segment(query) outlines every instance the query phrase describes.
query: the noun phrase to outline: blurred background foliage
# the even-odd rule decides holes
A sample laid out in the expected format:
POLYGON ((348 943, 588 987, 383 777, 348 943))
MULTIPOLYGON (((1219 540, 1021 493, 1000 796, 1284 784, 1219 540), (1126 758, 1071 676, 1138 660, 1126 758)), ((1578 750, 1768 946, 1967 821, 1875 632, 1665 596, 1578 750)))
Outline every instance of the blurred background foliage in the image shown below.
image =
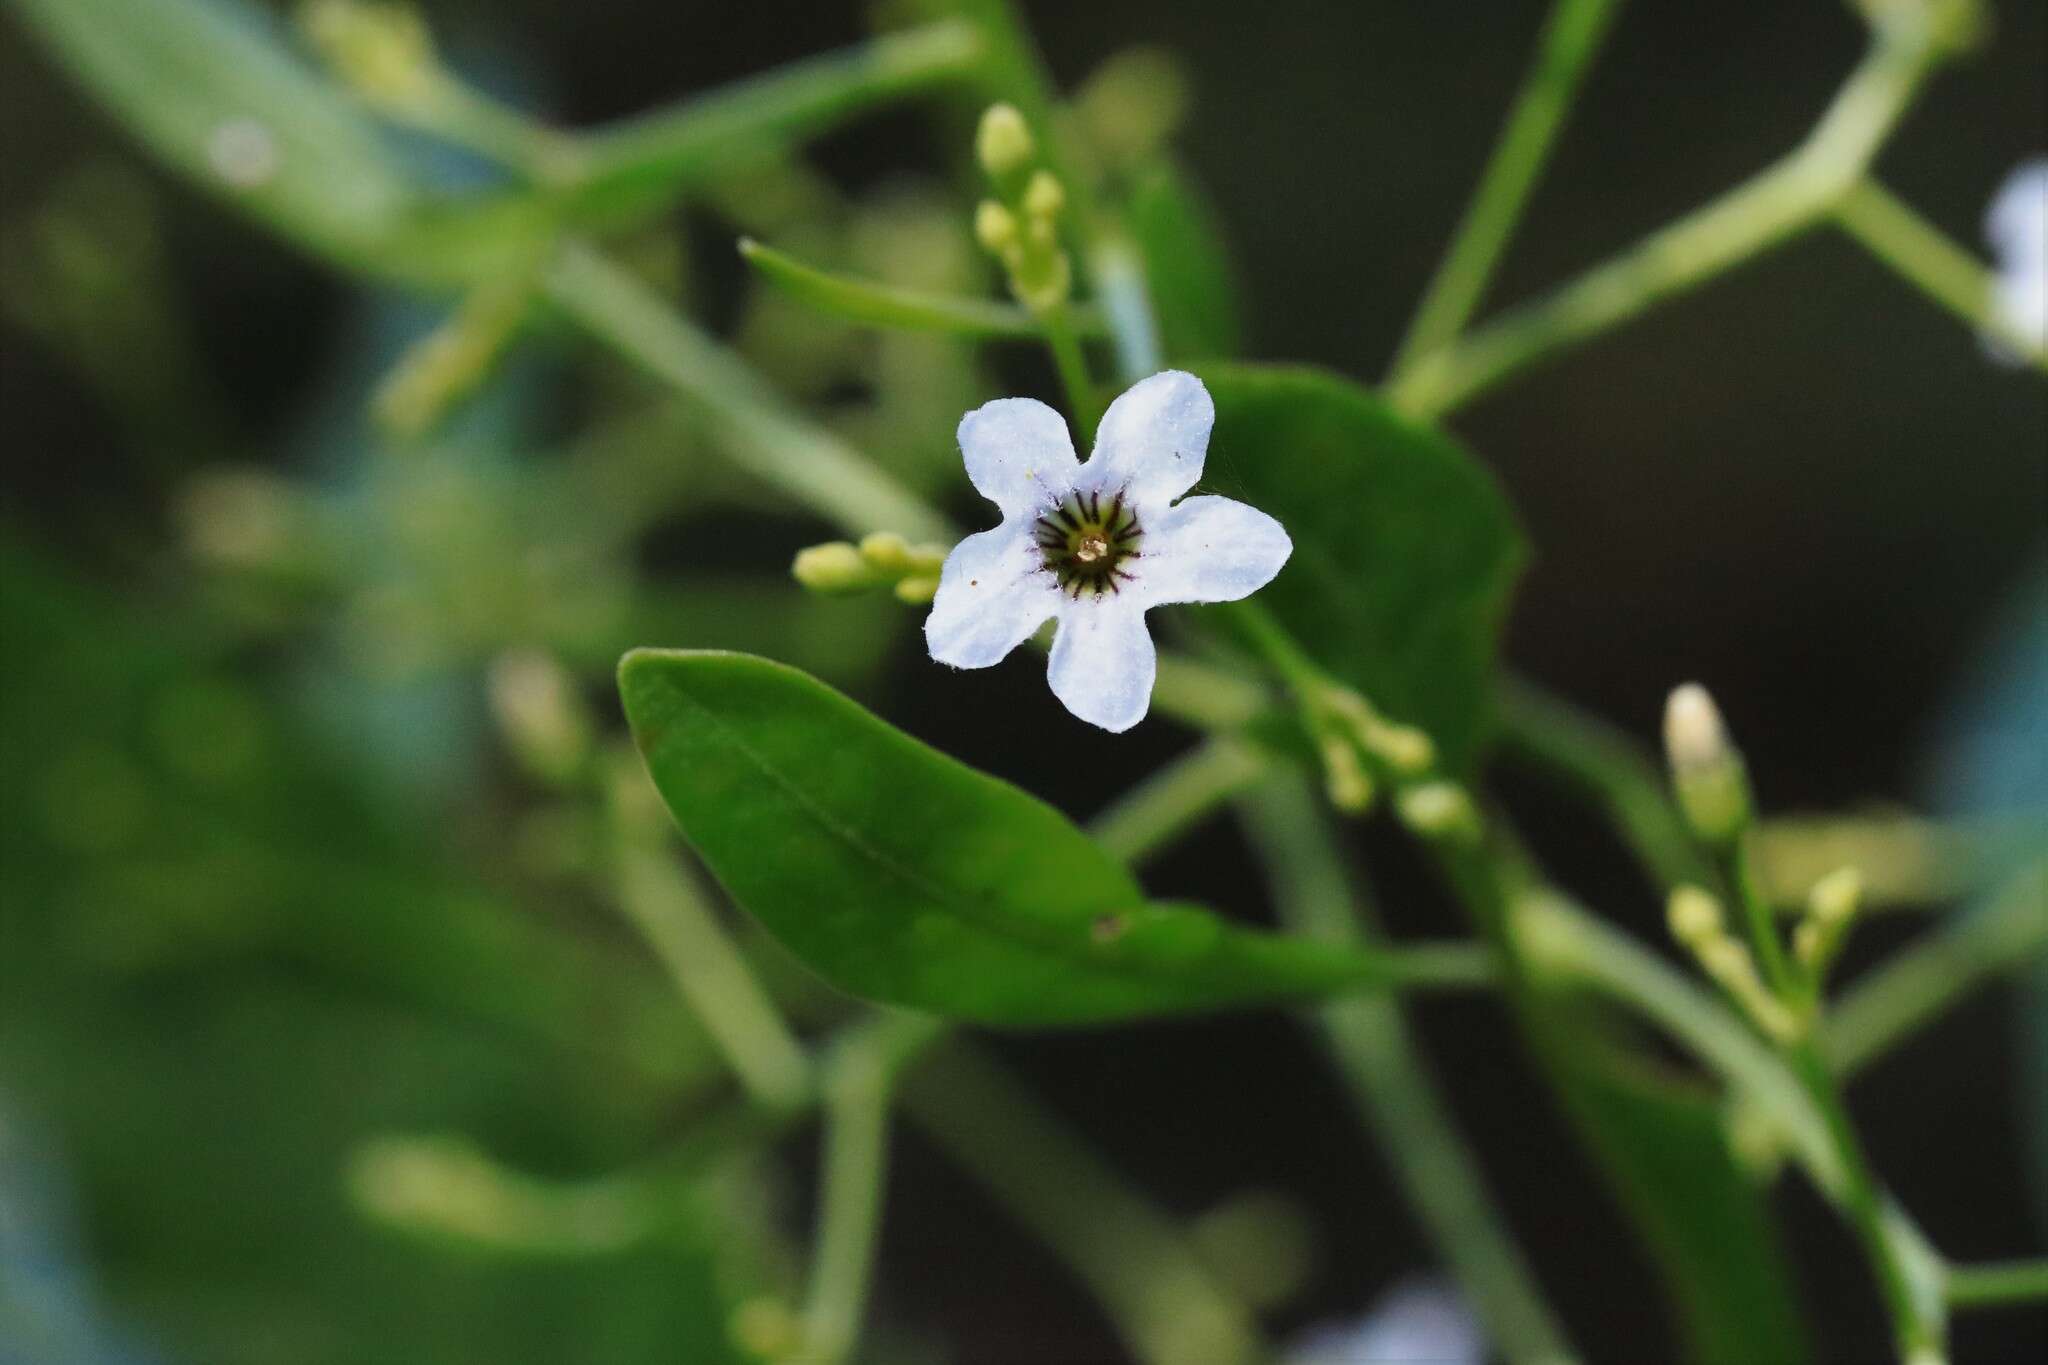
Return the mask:
MULTIPOLYGON (((721 456, 730 429, 550 324, 522 333, 440 423, 386 381, 452 303, 335 271, 166 173, 80 91, 15 14, 0 30, 0 114, 12 129, 0 219, 8 446, 0 518, 0 1361, 712 1361, 771 1346, 801 1279, 813 1137, 736 1118, 735 1086, 619 894, 616 806, 644 799, 616 766, 612 663, 635 644, 745 648, 814 671, 928 741, 1087 817, 1117 791, 1062 758, 1072 728, 1028 665, 939 676, 897 603, 805 596, 786 576, 792 550, 839 530, 721 456), (520 711, 555 660, 601 738, 595 756, 562 761, 520 711)), ((2038 381, 1987 364, 1977 341, 1833 234, 1817 233, 1484 398, 1454 424, 1505 483, 1537 552, 1507 630, 1516 666, 1644 734, 1673 680, 1712 683, 1774 808, 1993 807, 2048 800, 2038 680, 2048 408, 2038 381)), ((1161 323, 1185 352, 1308 360, 1372 376, 1390 355, 1522 72, 1540 7, 1134 3, 1024 6, 1078 125, 1170 279, 1161 323)), ((906 287, 984 294, 996 287, 968 232, 967 95, 943 89, 837 123, 807 145, 726 148, 676 199, 613 224, 613 256, 743 356, 773 392, 963 519, 975 514, 951 438, 959 413, 990 396, 1053 390, 1036 353, 831 323, 749 276, 731 247, 746 232, 813 263, 906 287)), ((1000 1040, 991 1050, 1202 1243, 1281 1330, 1353 1312, 1430 1255, 1332 1081, 1285 1018, 1262 1016, 1000 1040)), ((1629 6, 1591 79, 1492 297, 1542 289, 1778 154, 1805 130, 1862 41, 1841 5, 1629 6)), ((1984 995, 1878 1065, 1852 1095, 1876 1162, 1945 1251, 1984 1258, 2039 1244, 2048 1216, 2048 981, 2024 1011, 1984 995)), ((450 63, 486 90, 570 128, 599 124, 867 36, 859 6, 438 1, 421 7, 450 63)), ((1420 1033, 1548 1292, 1596 1358, 1669 1356, 1675 1330, 1646 1267, 1494 1006, 1452 999, 1419 1006, 1420 1033)), ((1118 1338, 1054 1262, 913 1128, 898 1137, 871 1354, 888 1360, 1116 1360, 1118 1338)), ((1888 181, 1964 242, 2004 173, 2048 140, 2048 13, 2001 3, 1991 41, 1934 85, 1881 164, 1888 181)), ((1862 1359, 1884 1349, 1862 1265, 1810 1195, 1779 1198, 1820 1353, 1862 1359)), ((1606 841, 1509 774, 1504 791, 1571 885, 1642 933, 1658 933, 1655 900, 1606 841)), ((1148 875, 1148 887, 1264 918, 1265 888, 1222 821, 1148 875)), ((274 185, 272 214, 319 206, 323 252, 350 260, 394 186, 274 185)), ((1409 851, 1366 830, 1393 929, 1440 932, 1453 921, 1409 851)), ((417 134, 379 128, 375 156, 434 186, 489 192, 488 164, 417 134)), ((742 925, 747 955, 807 1027, 846 1010, 742 925)), ((1962 1358, 2025 1358, 2048 1328, 2015 1314, 1959 1323, 1962 1358)), ((328 86, 300 133, 342 156, 367 121, 328 86)), ((421 231, 379 274, 462 272, 476 259, 421 231)), ((1132 778, 1185 743, 1158 721, 1122 745, 1132 778)), ((1865 962, 1905 936, 1881 920, 1852 950, 1865 962)), ((493 350, 492 299, 470 296, 475 335, 493 350)), ((120 21, 120 5, 79 0, 90 24, 120 21)), ((517 266, 517 215, 491 241, 517 266)), ((683 868, 668 895, 706 896, 683 868)))

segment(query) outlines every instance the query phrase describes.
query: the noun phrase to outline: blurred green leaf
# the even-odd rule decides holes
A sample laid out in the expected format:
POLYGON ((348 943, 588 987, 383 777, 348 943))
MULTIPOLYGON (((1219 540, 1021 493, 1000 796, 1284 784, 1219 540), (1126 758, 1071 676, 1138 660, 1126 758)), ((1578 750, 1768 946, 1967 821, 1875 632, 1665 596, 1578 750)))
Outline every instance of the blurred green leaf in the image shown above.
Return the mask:
MULTIPOLYGON (((868 325, 981 339, 1041 340, 1045 332, 1036 318, 1018 304, 905 289, 835 275, 812 267, 749 238, 740 239, 739 253, 762 277, 797 300, 829 316, 868 325)), ((1093 310, 1076 309, 1077 320, 1086 331, 1099 335, 1102 325, 1093 310)))
POLYGON ((1767 1186, 1737 1164, 1730 1151, 1722 1102, 1714 1095, 1616 1058, 1609 1047, 1568 1044, 1553 1053, 1567 1099, 1607 1168, 1625 1205, 1654 1251, 1680 1317, 1684 1359, 1711 1365, 1791 1364, 1807 1357, 1789 1266, 1767 1206, 1767 1186))
POLYGON ((538 249, 551 228, 538 200, 507 196, 461 201, 435 196, 415 178, 370 118, 347 94, 315 73, 284 46, 272 17, 233 0, 17 0, 16 10, 64 66, 159 156, 196 182, 301 246, 350 268, 417 281, 450 282, 490 278, 538 249))
POLYGON ((1396 953, 1366 953, 1236 928, 1200 909, 1149 903, 1127 870, 1050 806, 912 740, 845 697, 795 669, 742 654, 639 650, 621 663, 620 686, 628 719, 661 793, 691 842, 740 905, 758 917, 796 956, 833 984, 856 995, 979 1022, 1018 1026, 1077 1024, 1328 994, 1389 979, 1404 970, 1396 953))
POLYGON ((1235 280, 1215 209, 1195 183, 1172 162, 1162 159, 1140 172, 1133 183, 1125 210, 1126 221, 1145 261, 1147 282, 1156 312, 1166 360, 1177 363, 1228 358, 1238 353, 1241 337, 1235 280))
MULTIPOLYGON (((537 915, 508 890, 503 867, 484 886, 449 857, 438 822, 406 821, 251 675, 250 658, 196 614, 160 601, 127 609, 0 534, 0 762, 12 779, 0 787, 0 1093, 54 1133, 111 1307, 181 1359, 216 1361, 637 1362, 658 1358, 730 1359, 723 1326, 735 1296, 771 1290, 751 1243, 776 1236, 773 1218, 711 1206, 720 1191, 652 1153, 696 1143, 702 1122, 678 1129, 724 1077, 699 1027, 646 959, 570 920, 564 904, 537 915), (458 1133, 544 1177, 574 1181, 630 1161, 660 1173, 675 1216, 642 1207, 658 1235, 599 1248, 573 1266, 536 1266, 493 1253, 477 1240, 428 1242, 369 1225, 344 1182, 360 1143, 390 1132, 458 1133)), ((724 1125, 720 1153, 745 1152, 757 1135, 724 1125)), ((461 1190, 385 1190, 408 1208, 461 1190)))
POLYGON ((1273 514, 1286 526, 1296 546, 1290 563, 1260 597, 1325 666, 1396 719, 1428 729, 1449 771, 1469 769, 1490 726, 1497 634, 1526 551, 1511 510, 1492 477, 1450 437, 1400 418, 1368 391, 1335 375, 1304 368, 1213 364, 1196 367, 1216 401, 1217 419, 1205 483, 1273 514))

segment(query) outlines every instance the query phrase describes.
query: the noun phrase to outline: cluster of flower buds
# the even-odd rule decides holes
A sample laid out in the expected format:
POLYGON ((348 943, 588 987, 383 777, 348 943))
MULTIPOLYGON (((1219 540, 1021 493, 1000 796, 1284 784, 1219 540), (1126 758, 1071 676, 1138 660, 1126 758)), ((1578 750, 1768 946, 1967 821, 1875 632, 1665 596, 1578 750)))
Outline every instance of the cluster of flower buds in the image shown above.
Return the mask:
POLYGON ((1697 886, 1681 885, 1670 894, 1666 919, 1673 937, 1692 952, 1706 974, 1722 988, 1763 1032, 1780 1042, 1794 1042, 1803 1030, 1800 1018, 1764 984, 1749 948, 1728 931, 1722 904, 1713 894, 1697 886))
POLYGON ((1062 306, 1071 295, 1072 271, 1068 255, 1060 244, 1059 223, 1067 204, 1065 189, 1051 171, 1038 165, 1037 147, 1023 117, 1015 107, 1001 102, 985 111, 976 135, 976 155, 996 194, 980 203, 974 221, 975 234, 982 247, 1003 265, 1013 295, 1032 312, 1043 313, 1062 306))
POLYGON ((914 606, 929 603, 936 593, 948 546, 936 544, 913 545, 896 532, 876 532, 865 537, 857 544, 839 541, 810 546, 798 552, 792 566, 792 574, 803 587, 820 593, 851 594, 888 586, 899 600, 914 606))
POLYGON ((1356 814, 1370 809, 1376 794, 1375 773, 1402 789, 1396 803, 1398 814, 1418 832, 1434 836, 1476 826, 1469 800, 1454 784, 1438 780, 1423 782, 1435 764, 1435 745, 1422 730, 1388 721, 1365 698, 1350 689, 1332 684, 1322 687, 1306 708, 1323 767, 1327 794, 1337 809, 1356 814))

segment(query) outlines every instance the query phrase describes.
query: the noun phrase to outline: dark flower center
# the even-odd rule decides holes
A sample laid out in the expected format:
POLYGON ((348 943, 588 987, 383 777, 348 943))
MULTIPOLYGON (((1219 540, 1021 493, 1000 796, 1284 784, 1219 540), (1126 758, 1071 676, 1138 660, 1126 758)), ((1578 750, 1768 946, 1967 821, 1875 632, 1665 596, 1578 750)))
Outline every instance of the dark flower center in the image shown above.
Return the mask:
POLYGON ((1077 600, 1085 593, 1116 593, 1134 577, 1125 566, 1137 554, 1142 532, 1135 510, 1128 505, 1121 490, 1105 498, 1100 492, 1074 493, 1035 521, 1035 536, 1044 558, 1044 568, 1054 575, 1061 589, 1077 600))

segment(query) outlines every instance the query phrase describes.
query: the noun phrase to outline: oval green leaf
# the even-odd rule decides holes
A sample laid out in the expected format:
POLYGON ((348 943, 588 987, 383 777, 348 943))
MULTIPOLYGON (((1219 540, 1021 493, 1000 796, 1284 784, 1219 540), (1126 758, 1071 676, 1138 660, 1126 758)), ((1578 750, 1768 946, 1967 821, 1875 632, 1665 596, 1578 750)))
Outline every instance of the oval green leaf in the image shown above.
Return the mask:
POLYGON ((1195 367, 1214 397, 1218 415, 1206 474, 1209 485, 1276 516, 1296 545, 1290 563, 1260 597, 1323 665, 1394 718, 1429 730, 1451 772, 1468 770, 1490 728, 1497 635, 1526 551, 1510 508, 1491 475, 1449 436, 1398 416, 1370 392, 1333 374, 1300 367, 1212 364, 1195 367))
POLYGON ((1484 976, 1484 960, 1460 946, 1365 952, 1239 928, 1200 908, 1148 903, 1130 872, 1049 805, 917 742, 805 673, 764 659, 720 652, 638 650, 621 662, 620 683, 626 714, 656 784, 687 838, 735 900, 823 979, 854 995, 965 1020, 1011 1026, 1067 1025, 1327 995, 1395 984, 1468 984, 1484 976))

